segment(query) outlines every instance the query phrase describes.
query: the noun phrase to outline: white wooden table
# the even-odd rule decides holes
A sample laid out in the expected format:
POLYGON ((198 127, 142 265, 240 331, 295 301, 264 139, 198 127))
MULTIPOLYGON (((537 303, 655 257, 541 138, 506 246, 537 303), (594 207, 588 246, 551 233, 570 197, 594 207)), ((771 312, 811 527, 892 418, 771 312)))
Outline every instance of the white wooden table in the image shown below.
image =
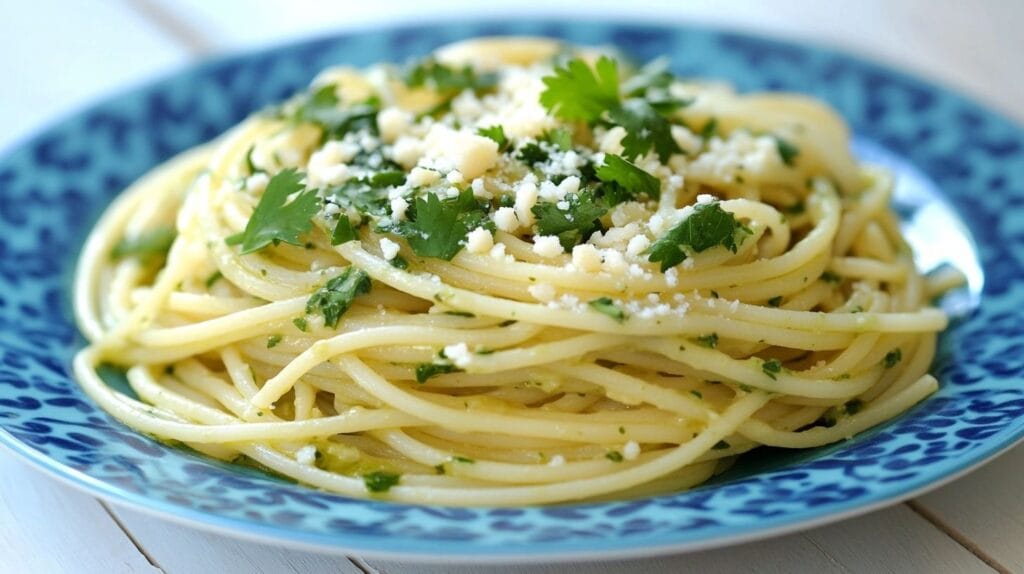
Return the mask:
MULTIPOLYGON (((588 0, 586 9, 532 1, 449 1, 442 13, 425 2, 321 2, 291 0, 289 10, 271 0, 207 2, 203 0, 31 0, 7 3, 0 19, 0 70, 6 82, 0 96, 0 149, 57 117, 107 93, 173 70, 203 56, 308 34, 375 23, 507 12, 574 16, 602 14, 636 18, 708 22, 828 43, 915 71, 967 92, 1020 121, 1024 120, 1024 69, 1019 59, 1024 47, 1024 3, 1017 0, 962 2, 954 0, 875 0, 856 2, 736 1, 724 8, 711 0, 685 2, 588 0)), ((325 556, 222 537, 112 506, 55 482, 0 449, 0 573, 211 572, 583 572, 943 572, 1024 572, 1024 483, 1024 445, 969 476, 915 500, 837 524, 743 546, 680 556, 624 562, 544 566, 468 567, 403 564, 353 556, 325 556)))

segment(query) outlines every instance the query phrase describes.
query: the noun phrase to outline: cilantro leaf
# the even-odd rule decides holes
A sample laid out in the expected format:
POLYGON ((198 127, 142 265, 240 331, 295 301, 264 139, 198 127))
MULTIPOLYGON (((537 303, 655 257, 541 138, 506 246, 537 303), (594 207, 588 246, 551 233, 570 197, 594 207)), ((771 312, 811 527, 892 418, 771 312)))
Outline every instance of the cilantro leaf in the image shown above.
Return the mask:
POLYGON ((341 213, 332 233, 331 240, 331 245, 340 245, 358 239, 358 234, 356 230, 346 213, 341 213))
POLYGON ((111 258, 115 260, 127 257, 136 257, 142 264, 164 258, 170 249, 177 235, 176 229, 172 226, 164 226, 145 231, 131 238, 125 237, 116 243, 110 253, 111 258))
POLYGON ((609 203, 613 205, 645 196, 652 199, 658 199, 660 195, 660 189, 661 183, 659 179, 619 156, 613 155, 606 155, 604 164, 597 168, 596 177, 606 184, 602 189, 609 203))
POLYGON ((885 368, 888 369, 892 368, 902 360, 902 352, 900 348, 895 348, 887 353, 884 358, 883 363, 885 368))
POLYGON ((461 91, 467 89, 472 89, 478 91, 487 89, 495 86, 497 82, 497 75, 492 73, 478 73, 471 66, 466 65, 461 68, 454 68, 438 62, 432 58, 426 58, 408 68, 405 73, 404 82, 409 87, 426 87, 439 91, 461 91))
POLYGON ((301 179, 305 175, 290 167, 274 175, 270 180, 243 232, 227 237, 226 242, 230 245, 241 244, 241 255, 252 253, 272 244, 283 242, 300 246, 299 236, 312 230, 312 217, 320 210, 320 201, 315 189, 304 189, 301 179), (297 194, 293 200, 286 204, 288 197, 297 194))
POLYGON ((493 126, 480 128, 477 130, 477 134, 495 141, 498 145, 499 152, 504 152, 510 147, 511 143, 508 139, 504 131, 503 126, 499 125, 495 125, 493 126))
MULTIPOLYGON (((722 209, 718 201, 696 205, 692 214, 669 230, 665 235, 653 243, 649 250, 648 260, 652 262, 661 262, 661 270, 664 271, 684 261, 689 256, 684 247, 693 253, 698 253, 719 245, 736 253, 739 234, 747 234, 751 232, 737 220, 733 214, 722 209)), ((741 235, 738 242, 742 242, 743 236, 741 235)))
POLYGON ((542 132, 541 139, 553 145, 562 151, 569 151, 572 147, 572 132, 566 128, 555 128, 542 132))
POLYGON ((306 306, 306 313, 320 313, 324 318, 325 325, 332 328, 336 327, 341 317, 351 306, 355 298, 359 295, 369 293, 372 285, 369 275, 365 271, 350 265, 342 273, 328 281, 325 285, 312 294, 308 300, 306 306))
POLYGON ((416 198, 407 220, 401 222, 389 230, 405 237, 413 251, 421 257, 435 257, 450 261, 461 249, 465 238, 469 231, 481 226, 489 227, 492 223, 487 219, 486 209, 474 197, 472 191, 467 189, 462 191, 457 197, 440 200, 436 194, 428 194, 424 197, 416 198))
POLYGON ((429 379, 438 375, 459 372, 463 370, 450 363, 422 363, 417 366, 415 371, 416 375, 416 379, 418 383, 424 383, 429 379))
POLYGON ((776 359, 769 359, 762 363, 762 372, 773 380, 776 380, 777 376, 782 370, 782 365, 780 361, 776 359))
POLYGON ((517 159, 531 166, 531 167, 538 163, 542 163, 548 161, 549 157, 549 153, 542 148, 539 144, 532 142, 524 145, 520 148, 516 156, 517 159))
POLYGON ((360 104, 342 106, 336 94, 336 86, 331 83, 301 97, 290 118, 297 122, 308 122, 318 125, 324 132, 324 139, 340 139, 349 132, 368 128, 373 134, 377 132, 376 116, 379 110, 379 101, 372 98, 360 104))
POLYGON ((782 162, 786 165, 791 167, 794 166, 796 156, 799 154, 799 148, 788 141, 778 136, 773 136, 772 136, 776 144, 776 148, 782 162))
POLYGON ((595 198, 593 192, 585 190, 579 193, 567 195, 565 199, 569 207, 564 211, 552 202, 544 202, 534 205, 531 210, 535 217, 539 235, 553 235, 558 237, 561 244, 568 252, 573 246, 585 241, 596 231, 601 227, 599 218, 607 212, 607 208, 595 198))
POLYGON ((634 98, 626 101, 620 106, 609 111, 609 119, 623 127, 627 133, 622 142, 624 150, 623 155, 628 159, 632 160, 645 154, 653 148, 657 154, 661 162, 665 163, 673 153, 682 153, 671 133, 671 124, 646 100, 634 98))
POLYGON ((401 475, 399 474, 382 471, 375 471, 361 475, 368 491, 376 493, 385 492, 389 490, 394 486, 399 484, 401 475))
POLYGON ((611 318, 620 323, 624 322, 627 316, 624 310, 613 302, 615 301, 608 297, 602 297, 588 302, 588 305, 595 310, 611 318))
POLYGON ((700 137, 705 143, 718 134, 718 125, 717 118, 711 117, 704 125, 700 131, 700 137))
POLYGON ((696 340, 699 345, 709 348, 716 348, 718 343, 719 338, 716 332, 706 335, 698 336, 696 340))
POLYGON ((554 75, 543 78, 546 89, 541 93, 540 100, 543 106, 551 113, 561 120, 595 122, 607 110, 618 106, 620 102, 617 63, 608 57, 601 57, 593 70, 583 59, 575 58, 566 63, 565 67, 555 67, 554 75))

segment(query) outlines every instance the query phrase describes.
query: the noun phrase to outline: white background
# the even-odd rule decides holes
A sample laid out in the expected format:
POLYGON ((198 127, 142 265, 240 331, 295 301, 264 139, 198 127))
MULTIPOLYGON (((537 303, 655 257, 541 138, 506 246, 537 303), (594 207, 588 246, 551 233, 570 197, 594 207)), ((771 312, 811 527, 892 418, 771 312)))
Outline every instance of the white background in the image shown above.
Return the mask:
MULTIPOLYGON (((611 15, 621 19, 710 23, 835 46, 913 71, 966 93, 1021 121, 1024 117, 1024 40, 1024 2, 929 0, 679 2, 642 0, 551 2, 488 0, 440 2, 381 1, 366 2, 149 0, 11 0, 0 16, 0 148, 8 147, 31 132, 100 97, 179 68, 208 55, 284 41, 288 39, 367 25, 488 15, 555 15, 566 18, 611 15)), ((1024 571, 1024 483, 1024 448, 1017 448, 982 470, 912 502, 833 525, 772 540, 684 556, 601 564, 490 568, 410 565, 356 556, 330 557, 221 537, 107 505, 49 479, 0 450, 0 573, 203 572, 620 572, 969 572, 1024 571)))

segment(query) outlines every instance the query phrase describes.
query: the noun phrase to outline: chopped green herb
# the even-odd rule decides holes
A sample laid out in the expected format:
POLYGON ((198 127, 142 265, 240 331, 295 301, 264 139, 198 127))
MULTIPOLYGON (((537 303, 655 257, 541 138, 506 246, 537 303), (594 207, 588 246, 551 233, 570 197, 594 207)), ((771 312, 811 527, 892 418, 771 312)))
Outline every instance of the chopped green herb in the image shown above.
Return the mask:
POLYGON ((545 141, 555 146, 562 151, 569 151, 572 147, 572 132, 566 128, 556 128, 545 131, 541 136, 541 140, 545 141))
POLYGON ((901 361, 902 357, 902 353, 901 349, 897 348, 888 352, 885 356, 883 362, 884 367, 888 369, 893 367, 901 361))
POLYGON ((781 362, 776 359, 770 359, 762 362, 762 371, 773 380, 777 379, 776 375, 782 371, 782 366, 781 362))
POLYGON ((308 324, 306 319, 303 317, 300 317, 293 319, 292 323, 301 331, 305 332, 308 324))
POLYGON ((446 471, 445 467, 443 463, 434 466, 435 472, 438 475, 445 475, 446 471))
POLYGON ((454 455, 450 458, 455 462, 467 464, 473 464, 476 462, 474 459, 458 455, 454 455))
POLYGON ((444 311, 444 314, 452 316, 464 317, 469 318, 473 318, 477 316, 470 312, 464 311, 454 310, 444 311))
POLYGON ((500 152, 504 152, 509 148, 511 144, 504 131, 503 126, 499 125, 494 125, 494 126, 479 128, 476 133, 481 136, 486 137, 496 142, 500 152))
POLYGON ((603 297, 589 301, 588 305, 592 308, 601 313, 606 315, 611 318, 620 323, 624 322, 627 317, 626 313, 608 297, 603 297))
POLYGON ((427 87, 442 92, 460 92, 467 89, 478 91, 484 90, 494 87, 498 81, 495 73, 479 73, 468 64, 458 69, 438 62, 432 58, 425 58, 406 70, 404 81, 408 87, 427 87))
POLYGON ((145 264, 165 258, 177 235, 176 229, 170 225, 147 230, 131 238, 123 238, 115 244, 110 254, 111 258, 115 260, 127 257, 133 257, 145 264))
POLYGON ((619 426, 618 429, 619 434, 625 434, 625 429, 623 426, 619 426))
POLYGON ((718 337, 717 333, 712 333, 710 334, 697 337, 696 342, 702 346, 709 348, 716 348, 718 341, 718 337))
POLYGON ((623 156, 632 160, 647 153, 653 148, 662 163, 666 163, 672 154, 682 152, 671 133, 671 125, 650 103, 642 99, 629 99, 620 106, 609 111, 608 115, 610 120, 626 129, 626 134, 621 143, 624 149, 623 156))
MULTIPOLYGON (((742 392, 749 393, 753 392, 753 387, 740 383, 742 384, 738 384, 738 387, 742 392)), ((710 383, 718 383, 715 381, 707 381, 710 383)))
POLYGON ((299 237, 312 229, 312 217, 320 210, 320 200, 315 189, 305 189, 301 181, 304 175, 294 169, 290 168, 277 173, 271 178, 263 195, 260 199, 243 232, 227 237, 226 242, 230 245, 241 245, 241 254, 248 254, 262 249, 271 244, 277 245, 281 242, 297 245, 301 245, 299 237), (287 199, 295 193, 294 199, 286 204, 287 199))
POLYGON ((776 296, 771 298, 767 300, 768 305, 772 307, 779 307, 783 300, 783 296, 776 296))
POLYGON ((845 403, 844 407, 846 414, 851 415, 857 414, 859 412, 864 409, 864 402, 859 399, 854 399, 845 403))
POLYGON ((700 137, 705 143, 718 134, 718 123, 716 118, 712 117, 704 125, 700 132, 700 137))
POLYGON ((245 158, 246 160, 246 164, 249 175, 253 175, 259 172, 263 172, 264 171, 256 167, 252 156, 255 150, 255 143, 248 148, 245 158))
POLYGON ((712 446, 712 450, 724 450, 730 448, 731 445, 725 440, 719 440, 716 444, 712 446))
POLYGON ((783 209, 785 213, 795 215, 804 213, 806 210, 806 203, 802 200, 800 200, 784 208, 783 209))
POLYGON ((613 451, 609 451, 605 454, 605 458, 613 462, 619 463, 623 461, 624 459, 623 455, 619 452, 614 450, 613 451))
POLYGON ((776 144, 776 148, 781 159, 786 166, 794 166, 796 156, 799 154, 799 149, 788 141, 778 136, 773 136, 776 144))
POLYGON ((701 392, 697 390, 689 390, 690 394, 691 394, 699 399, 703 399, 703 396, 701 392))
POLYGON ((568 194, 564 200, 569 206, 564 212, 555 202, 542 202, 530 208, 536 219, 538 234, 548 236, 553 235, 558 237, 561 244, 567 251, 571 251, 572 247, 586 241, 595 231, 599 230, 601 226, 599 219, 608 211, 595 197, 592 191, 585 190, 575 194, 568 194))
POLYGON ((218 281, 223 278, 223 274, 219 269, 210 275, 205 279, 204 284, 206 288, 210 288, 218 281))
POLYGON ((423 383, 433 377, 438 375, 459 372, 463 371, 454 365, 449 363, 422 363, 417 366, 415 371, 417 383, 423 383))
POLYGON ((398 485, 400 481, 400 474, 381 471, 370 472, 361 476, 368 491, 376 493, 385 492, 389 490, 394 486, 398 485))
POLYGON ((607 155, 603 163, 596 171, 596 177, 606 184, 602 187, 610 205, 643 198, 656 199, 660 198, 660 191, 661 181, 657 178, 621 157, 616 155, 607 155))
POLYGON ((669 60, 665 58, 658 58, 647 63, 629 78, 622 82, 622 91, 629 96, 634 97, 643 96, 651 88, 668 88, 674 78, 669 69, 669 60))
POLYGON ((372 285, 369 275, 365 271, 350 265, 338 275, 330 280, 322 287, 312 294, 306 304, 306 313, 320 313, 324 318, 324 325, 335 329, 341 317, 351 306, 355 298, 359 295, 369 293, 372 285))
POLYGON ((506 320, 498 324, 498 327, 504 328, 512 325, 517 323, 519 321, 513 320, 506 320))
POLYGON ((719 294, 716 290, 712 290, 711 289, 710 294, 712 297, 712 298, 719 299, 720 298, 719 294))
POLYGON ((282 335, 278 334, 274 334, 269 336, 266 344, 267 348, 272 348, 276 346, 280 343, 282 339, 282 335))
POLYGON ((408 268, 409 265, 407 260, 399 255, 397 255, 388 262, 393 267, 404 270, 408 268))
POLYGON ((555 68, 554 75, 543 78, 546 89, 541 93, 540 101, 546 109, 560 119, 567 121, 576 121, 595 122, 607 110, 617 107, 620 103, 618 70, 615 61, 607 57, 600 57, 593 69, 581 59, 572 59, 563 66, 555 68))
POLYGON ((331 239, 331 245, 340 245, 358 239, 358 235, 349 218, 346 214, 341 213, 332 234, 331 239))
POLYGON ((549 157, 549 153, 542 148, 538 143, 531 142, 520 147, 515 157, 520 161, 532 167, 538 163, 543 163, 548 161, 549 157))
POLYGON ((688 217, 677 224, 662 237, 655 241, 649 249, 648 261, 661 263, 661 271, 665 271, 685 260, 689 255, 687 251, 691 253, 698 253, 719 245, 736 252, 737 246, 750 231, 737 220, 733 214, 722 209, 718 200, 707 203, 698 203, 688 217))
POLYGON ((493 224, 487 217, 487 208, 476 200, 471 190, 465 189, 456 197, 442 200, 435 193, 416 198, 406 221, 402 221, 390 230, 405 237, 415 254, 422 257, 433 257, 450 260, 462 249, 467 233, 478 227, 492 228, 493 224))
POLYGON ((824 281, 830 283, 836 284, 841 282, 842 278, 837 274, 831 271, 827 270, 821 274, 820 278, 824 281))
POLYGON ((321 128, 325 139, 340 139, 350 132, 366 129, 373 133, 377 131, 376 117, 379 110, 379 103, 375 98, 359 104, 343 106, 336 94, 336 85, 326 85, 301 97, 289 119, 298 123, 306 122, 315 124, 321 128))

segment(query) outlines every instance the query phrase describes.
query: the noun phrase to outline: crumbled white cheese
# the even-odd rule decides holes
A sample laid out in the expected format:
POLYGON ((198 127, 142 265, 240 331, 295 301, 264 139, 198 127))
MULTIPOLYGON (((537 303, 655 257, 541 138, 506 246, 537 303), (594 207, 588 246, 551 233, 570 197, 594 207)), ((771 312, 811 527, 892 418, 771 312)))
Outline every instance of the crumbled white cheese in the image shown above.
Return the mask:
POLYGON ((664 275, 666 283, 669 287, 674 287, 678 285, 678 269, 675 267, 671 267, 665 271, 664 275))
POLYGON ((564 251, 562 246, 557 236, 548 236, 536 235, 533 239, 533 252, 542 257, 549 258, 561 255, 564 251))
POLYGON ((396 107, 388 107, 380 111, 377 115, 377 123, 380 136, 383 141, 389 143, 393 143, 399 137, 409 130, 412 124, 413 119, 412 115, 408 112, 396 107))
POLYGON ((500 207, 492 216, 493 219, 497 228, 503 231, 511 233, 516 231, 520 224, 515 211, 512 207, 500 207))
POLYGON ((475 197, 483 199, 491 199, 493 196, 487 189, 483 178, 475 178, 471 183, 471 188, 475 197))
POLYGON ((402 197, 395 197, 390 200, 390 205, 392 218, 397 221, 400 221, 404 219, 409 206, 408 201, 402 197))
POLYGON ((602 259, 600 253, 593 245, 587 244, 581 244, 573 247, 572 254, 573 265, 578 269, 587 272, 597 272, 601 271, 602 265, 602 259))
POLYGON ((628 441, 624 446, 622 450, 622 454, 625 460, 634 460, 640 455, 641 451, 640 447, 638 443, 634 441, 628 441))
POLYGON ((711 203, 715 201, 715 196, 710 194, 699 194, 696 199, 698 204, 707 204, 711 203))
POLYGON ((556 292, 553 286, 546 284, 536 284, 528 287, 529 294, 536 299, 543 302, 551 302, 556 296, 556 292))
POLYGON ((311 466, 315 463, 317 451, 317 448, 313 445, 307 445, 297 449, 295 454, 297 462, 302 465, 311 466))
POLYGON ((664 229, 665 225, 665 221, 663 217, 659 214, 655 214, 650 217, 647 224, 648 229, 656 236, 661 234, 664 229))
POLYGON ((414 167, 408 175, 405 182, 412 187, 418 187, 431 185, 439 180, 441 176, 441 174, 434 170, 420 167, 414 167))
POLYGON ((688 172, 692 177, 707 180, 714 180, 733 184, 742 173, 762 175, 769 171, 782 166, 775 141, 772 137, 765 135, 755 136, 744 130, 736 130, 725 139, 715 137, 710 140, 706 151, 700 155, 690 164, 688 172))
POLYGON ((445 357, 447 357, 456 367, 463 368, 467 367, 472 361, 472 354, 469 350, 467 344, 464 342, 445 346, 443 352, 445 357))
POLYGON ((423 141, 415 137, 404 135, 398 138, 395 142, 392 149, 392 159, 406 169, 411 169, 418 162, 425 152, 425 146, 423 141))
POLYGON ((578 193, 581 182, 580 177, 574 175, 572 176, 568 176, 559 183, 558 188, 560 196, 564 198, 567 194, 574 194, 578 193))
POLYGON ((532 180, 524 179, 519 186, 517 190, 514 205, 515 213, 520 224, 527 227, 532 226, 535 220, 532 209, 536 204, 538 199, 539 191, 536 184, 532 180))
POLYGON ((629 240, 627 247, 627 254, 634 257, 638 256, 646 250, 650 245, 649 239, 644 235, 637 235, 629 240))
POLYGON ((703 139, 698 135, 692 132, 684 126, 678 125, 672 125, 671 130, 671 136, 682 151, 690 156, 694 156, 698 154, 703 146, 703 139))
POLYGON ((506 245, 503 243, 496 243, 492 248, 489 254, 492 258, 499 259, 506 259, 506 245))
POLYGON ((627 271, 628 265, 621 252, 613 249, 602 250, 603 260, 602 269, 607 272, 614 275, 624 275, 627 271))
POLYGON ((547 201, 558 201, 564 198, 565 193, 558 188, 554 183, 548 180, 546 180, 541 182, 538 193, 539 197, 547 201))
POLYGON ((383 257, 387 260, 392 260, 399 254, 400 247, 397 243, 385 237, 380 239, 379 244, 383 257))
POLYGON ((566 462, 565 456, 558 454, 560 455, 555 455, 551 457, 547 464, 552 467, 558 467, 563 466, 566 462))
POLYGON ((489 252, 493 246, 493 237, 490 231, 482 227, 478 227, 468 233, 466 239, 466 248, 470 253, 481 254, 489 252))
POLYGON ((425 142, 426 153, 427 157, 434 158, 450 165, 461 173, 464 178, 471 179, 478 177, 495 165, 498 159, 498 144, 489 138, 468 131, 454 130, 447 126, 440 124, 435 124, 426 135, 425 142))
POLYGON ((452 170, 447 174, 446 179, 449 183, 454 184, 459 184, 464 183, 464 178, 461 172, 457 170, 452 170))

